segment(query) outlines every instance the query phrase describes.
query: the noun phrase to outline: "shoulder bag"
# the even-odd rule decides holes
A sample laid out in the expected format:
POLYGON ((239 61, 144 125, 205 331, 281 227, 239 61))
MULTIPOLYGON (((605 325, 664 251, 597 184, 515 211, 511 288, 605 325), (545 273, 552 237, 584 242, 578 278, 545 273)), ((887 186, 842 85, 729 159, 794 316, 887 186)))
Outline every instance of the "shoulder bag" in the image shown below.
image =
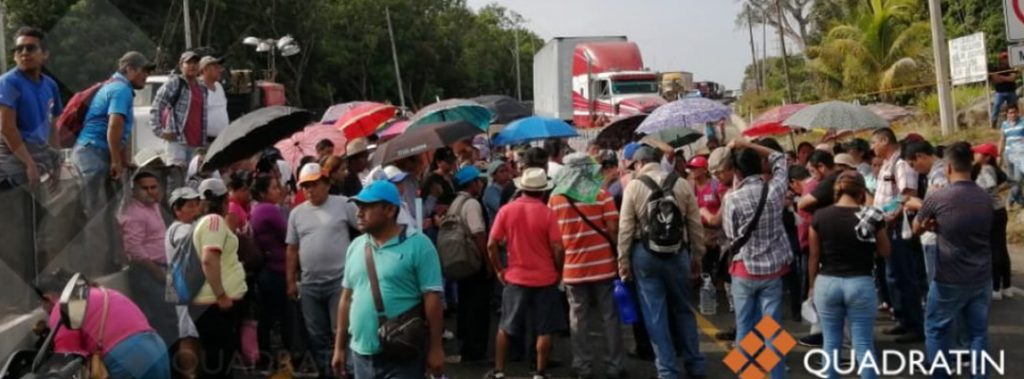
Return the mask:
POLYGON ((563 195, 564 198, 566 199, 570 206, 580 217, 587 225, 604 238, 606 239, 610 246, 614 256, 618 256, 617 251, 617 245, 612 238, 608 232, 601 228, 600 228, 587 217, 577 206, 575 202, 571 197, 563 195))
POLYGON ((718 274, 722 275, 726 275, 729 267, 734 258, 739 252, 742 247, 748 242, 758 224, 766 204, 769 190, 769 183, 763 183, 758 204, 754 215, 743 234, 724 249, 722 251, 721 260, 719 263, 720 270, 725 271, 718 274))
POLYGON ((377 332, 381 349, 380 354, 389 359, 399 362, 407 362, 417 358, 425 348, 429 331, 422 303, 414 307, 394 318, 388 320, 386 316, 372 249, 368 241, 365 247, 365 263, 378 319, 378 328, 377 332))

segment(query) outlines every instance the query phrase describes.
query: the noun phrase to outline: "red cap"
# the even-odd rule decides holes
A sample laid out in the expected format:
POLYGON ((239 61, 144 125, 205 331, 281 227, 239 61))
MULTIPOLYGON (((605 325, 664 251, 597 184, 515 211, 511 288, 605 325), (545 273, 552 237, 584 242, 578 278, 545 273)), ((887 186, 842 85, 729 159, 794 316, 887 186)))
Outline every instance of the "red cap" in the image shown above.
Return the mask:
POLYGON ((708 168, 708 159, 704 156, 697 156, 689 160, 688 167, 693 168, 708 168))
POLYGON ((998 157, 999 153, 998 149, 994 144, 990 143, 986 143, 984 144, 978 145, 973 148, 973 152, 991 156, 992 157, 998 157))

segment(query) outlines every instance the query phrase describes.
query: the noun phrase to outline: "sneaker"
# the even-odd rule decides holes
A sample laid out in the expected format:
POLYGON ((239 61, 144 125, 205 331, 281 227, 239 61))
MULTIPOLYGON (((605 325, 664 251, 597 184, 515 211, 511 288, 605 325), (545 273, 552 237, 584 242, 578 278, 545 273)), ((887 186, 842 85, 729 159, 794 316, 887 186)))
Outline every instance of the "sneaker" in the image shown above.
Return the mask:
POLYGON ((715 337, 717 340, 726 341, 732 341, 736 339, 736 333, 735 328, 731 330, 721 331, 717 333, 716 333, 715 337))
POLYGON ((1007 287, 1009 288, 1005 288, 1001 291, 1002 293, 1003 298, 1008 299, 1010 299, 1014 297, 1014 295, 1012 289, 1012 288, 1007 287))
POLYGON ((443 340, 451 340, 455 338, 454 333, 449 330, 445 329, 442 336, 443 340))
POLYGON ((490 370, 484 377, 484 379, 503 379, 505 378, 505 374, 501 371, 495 370, 490 370))
POLYGON ((992 300, 1002 300, 1003 298, 1002 293, 999 291, 993 291, 992 294, 992 300))
POLYGON ((538 372, 539 373, 535 373, 532 375, 532 379, 549 379, 549 377, 547 374, 538 372))
POLYGON ((904 326, 897 325, 896 326, 883 330, 883 334, 888 335, 903 335, 908 333, 908 330, 903 327, 904 326))
POLYGON ((917 343, 925 341, 924 335, 920 332, 909 332, 899 336, 894 339, 894 342, 901 344, 917 343))
POLYGON ((811 334, 803 337, 799 339, 798 343, 803 346, 815 348, 821 347, 823 344, 823 335, 819 333, 817 334, 811 334))

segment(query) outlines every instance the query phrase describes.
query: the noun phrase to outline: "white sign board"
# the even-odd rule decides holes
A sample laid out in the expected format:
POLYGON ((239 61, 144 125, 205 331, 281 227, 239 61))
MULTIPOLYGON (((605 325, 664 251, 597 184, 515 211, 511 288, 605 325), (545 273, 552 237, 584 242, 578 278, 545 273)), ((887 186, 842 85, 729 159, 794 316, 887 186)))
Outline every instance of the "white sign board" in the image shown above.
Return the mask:
POLYGON ((1005 21, 1007 32, 1007 40, 1012 41, 1020 41, 1024 40, 1024 0, 1004 0, 1004 9, 1005 21))
POLYGON ((971 83, 979 82, 987 80, 988 73, 987 68, 984 33, 976 33, 971 35, 954 39, 949 41, 950 64, 952 81, 953 85, 961 85, 971 83))
POLYGON ((1020 67, 1024 66, 1024 45, 1016 45, 1014 46, 1010 46, 1008 50, 1009 62, 1011 67, 1020 67))

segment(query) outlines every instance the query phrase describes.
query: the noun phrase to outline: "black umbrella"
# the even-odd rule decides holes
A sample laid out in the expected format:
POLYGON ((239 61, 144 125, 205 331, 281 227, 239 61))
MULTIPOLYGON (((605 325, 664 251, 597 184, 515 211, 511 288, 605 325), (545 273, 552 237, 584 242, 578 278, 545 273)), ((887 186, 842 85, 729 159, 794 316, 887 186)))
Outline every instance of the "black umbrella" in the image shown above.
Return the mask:
POLYGON ((601 146, 618 150, 624 144, 637 139, 634 132, 647 116, 645 113, 638 114, 621 117, 614 120, 602 129, 597 136, 595 140, 601 146))
POLYGON ((246 159, 256 154, 309 125, 313 118, 313 113, 302 109, 284 106, 274 106, 259 109, 244 115, 231 123, 214 141, 210 146, 203 166, 203 170, 216 170, 241 160, 246 159))
POLYGON ((441 148, 482 133, 483 131, 471 123, 464 120, 427 124, 414 130, 410 130, 379 146, 374 154, 374 162, 381 165, 441 148))
POLYGON ((488 108, 495 114, 495 118, 491 124, 508 124, 516 120, 527 117, 532 116, 533 112, 531 108, 509 96, 501 95, 487 95, 474 98, 472 100, 488 108))

